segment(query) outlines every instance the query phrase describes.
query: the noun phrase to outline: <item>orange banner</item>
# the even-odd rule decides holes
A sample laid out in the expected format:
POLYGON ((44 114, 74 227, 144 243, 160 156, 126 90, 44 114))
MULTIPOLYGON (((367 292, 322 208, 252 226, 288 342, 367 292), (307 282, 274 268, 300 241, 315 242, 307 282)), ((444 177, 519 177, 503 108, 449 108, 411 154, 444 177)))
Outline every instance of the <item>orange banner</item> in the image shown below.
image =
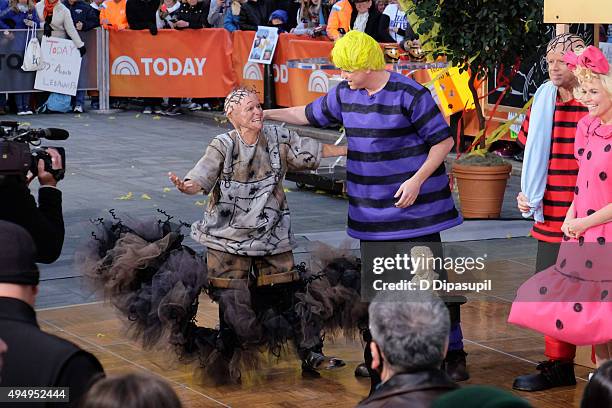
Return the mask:
POLYGON ((229 33, 224 29, 209 29, 205 30, 160 30, 154 38, 147 30, 139 31, 124 30, 120 31, 110 31, 110 96, 166 97, 225 97, 237 82, 232 65, 232 43, 229 33))
POLYGON ((242 85, 257 89, 260 97, 260 101, 263 101, 263 95, 264 91, 263 82, 263 75, 264 73, 263 64, 248 62, 249 55, 255 34, 255 31, 233 31, 231 38, 233 43, 232 48, 232 57, 233 69, 237 80, 236 85, 242 85))
MULTIPOLYGON (((308 70, 293 68, 288 69, 290 79, 289 84, 291 100, 289 105, 281 105, 284 106, 298 106, 307 104, 328 92, 329 88, 329 76, 335 74, 339 74, 339 71, 308 70)), ((312 58, 329 57, 334 43, 327 41, 320 41, 304 40, 302 36, 302 39, 293 39, 289 41, 289 46, 288 59, 297 59, 312 58)))

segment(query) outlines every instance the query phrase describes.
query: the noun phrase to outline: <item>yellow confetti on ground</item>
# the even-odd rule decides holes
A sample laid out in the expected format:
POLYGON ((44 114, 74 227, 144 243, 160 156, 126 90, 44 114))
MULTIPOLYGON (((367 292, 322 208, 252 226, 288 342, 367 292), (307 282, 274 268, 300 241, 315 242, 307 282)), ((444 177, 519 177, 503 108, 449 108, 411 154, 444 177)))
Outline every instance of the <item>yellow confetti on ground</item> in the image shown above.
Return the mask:
POLYGON ((507 234, 506 237, 507 238, 509 239, 513 238, 511 234, 507 234))
POLYGON ((170 192, 171 190, 172 189, 168 187, 164 187, 163 190, 163 192, 170 192))
POLYGON ((284 192, 287 193, 291 192, 293 191, 287 188, 284 188, 284 192))
POLYGON ((18 123, 22 126, 31 126, 31 123, 29 122, 20 122, 18 123))
POLYGON ((114 120, 117 118, 113 116, 109 116, 108 119, 110 120, 114 120))
POLYGON ((118 200, 131 200, 133 197, 133 192, 128 192, 127 194, 116 198, 118 200))
POLYGON ((135 118, 138 118, 142 115, 139 113, 135 115, 135 118))
POLYGON ((78 114, 73 117, 77 118, 81 118, 81 114, 78 114))
POLYGON ((156 115, 151 118, 154 120, 159 120, 162 118, 158 115, 156 115))
POLYGON ((99 338, 104 338, 106 335, 102 333, 97 333, 96 337, 97 336, 99 338))
POLYGON ((318 194, 326 194, 326 191, 322 190, 316 190, 315 193, 318 194))
POLYGON ((151 197, 147 194, 145 193, 141 195, 141 198, 145 200, 151 200, 151 197))
POLYGON ((206 203, 206 201, 201 201, 199 200, 195 202, 195 205, 198 206, 204 206, 206 203))

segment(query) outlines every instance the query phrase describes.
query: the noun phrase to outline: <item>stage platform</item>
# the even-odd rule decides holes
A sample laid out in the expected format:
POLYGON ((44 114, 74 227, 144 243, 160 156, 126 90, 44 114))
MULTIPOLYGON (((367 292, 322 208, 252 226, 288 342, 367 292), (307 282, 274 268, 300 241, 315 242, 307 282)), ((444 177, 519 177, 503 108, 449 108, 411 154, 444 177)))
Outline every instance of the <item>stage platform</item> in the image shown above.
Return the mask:
MULTIPOLYGON (((125 334, 123 323, 111 307, 100 302, 39 310, 38 317, 42 329, 69 339, 98 356, 109 375, 138 371, 159 375, 171 383, 186 407, 280 407, 284 408, 327 407, 352 407, 367 394, 370 380, 354 378, 353 369, 361 361, 363 349, 360 342, 338 338, 334 342, 326 341, 325 354, 343 358, 347 364, 344 368, 322 371, 320 378, 302 378, 299 362, 291 358, 270 363, 239 385, 221 386, 204 385, 194 374, 195 366, 176 363, 170 359, 171 353, 166 350, 145 351, 137 344, 129 340, 125 334)), ((471 379, 463 384, 487 384, 510 390, 513 378, 518 375, 534 372, 536 362, 543 358, 543 338, 535 333, 506 324, 513 289, 533 271, 533 259, 512 258, 498 262, 497 268, 507 269, 507 296, 502 289, 497 297, 470 296, 470 301, 462 307, 462 321, 471 379)), ((578 407, 589 371, 586 367, 575 366, 579 385, 535 393, 516 393, 532 402, 535 407, 578 407)), ((202 297, 198 317, 198 324, 212 326, 216 325, 217 309, 206 297, 202 297)))

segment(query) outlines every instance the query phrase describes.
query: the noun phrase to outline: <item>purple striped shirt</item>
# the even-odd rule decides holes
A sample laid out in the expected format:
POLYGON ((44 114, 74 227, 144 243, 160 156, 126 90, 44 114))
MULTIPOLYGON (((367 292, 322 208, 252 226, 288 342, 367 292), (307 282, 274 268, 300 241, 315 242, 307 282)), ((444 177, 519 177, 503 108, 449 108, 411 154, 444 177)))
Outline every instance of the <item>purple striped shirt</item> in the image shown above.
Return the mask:
POLYGON ((450 137, 450 130, 427 88, 411 79, 396 73, 390 73, 390 79, 382 90, 370 96, 365 89, 351 90, 347 83, 343 82, 306 107, 306 117, 313 126, 324 127, 333 124, 342 124, 345 128, 348 141, 347 172, 347 192, 349 196, 348 234, 354 238, 366 240, 391 240, 417 237, 438 232, 460 224, 462 220, 454 205, 449 187, 448 178, 443 164, 423 183, 418 197, 413 205, 403 209, 393 206, 397 199, 393 197, 400 185, 414 175, 425 161, 432 146, 450 137))

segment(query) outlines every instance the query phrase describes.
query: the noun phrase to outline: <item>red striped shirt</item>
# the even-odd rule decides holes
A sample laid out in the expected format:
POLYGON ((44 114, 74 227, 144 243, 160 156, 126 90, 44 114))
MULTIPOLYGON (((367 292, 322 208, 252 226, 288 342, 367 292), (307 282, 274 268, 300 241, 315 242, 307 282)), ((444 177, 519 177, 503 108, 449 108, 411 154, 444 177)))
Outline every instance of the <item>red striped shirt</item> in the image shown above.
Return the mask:
MULTIPOLYGON (((539 240, 549 242, 560 242, 563 236, 561 227, 568 209, 573 199, 578 171, 578 163, 574 156, 574 144, 577 122, 587 114, 588 109, 574 99, 564 102, 557 98, 554 116, 551 150, 548 170, 547 183, 543 201, 544 223, 535 223, 532 229, 532 236, 539 240)), ((527 113, 518 136, 518 143, 524 147, 527 140, 531 108, 527 113)))

